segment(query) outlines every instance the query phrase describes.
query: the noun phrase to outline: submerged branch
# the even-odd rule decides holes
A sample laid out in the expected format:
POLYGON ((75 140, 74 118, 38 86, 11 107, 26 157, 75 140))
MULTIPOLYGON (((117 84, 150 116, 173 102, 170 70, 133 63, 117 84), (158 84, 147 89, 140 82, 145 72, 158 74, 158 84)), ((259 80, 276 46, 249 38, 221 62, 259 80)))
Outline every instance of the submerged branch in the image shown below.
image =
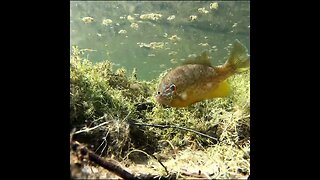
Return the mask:
MULTIPOLYGON (((77 131, 73 133, 74 134, 72 135, 81 133, 86 132, 88 132, 104 125, 109 123, 111 122, 108 121, 104 122, 98 125, 91 128, 84 127, 82 130, 77 131)), ((101 117, 92 121, 93 122, 100 120, 103 120, 101 119, 106 118, 106 115, 105 115, 101 117)), ((129 112, 124 119, 125 121, 131 113, 132 112, 129 112)))
POLYGON ((187 131, 192 132, 199 135, 203 136, 216 141, 217 143, 218 141, 218 139, 213 137, 197 131, 192 129, 187 128, 173 125, 159 125, 155 124, 139 123, 131 122, 130 124, 136 125, 139 126, 148 126, 160 128, 174 128, 187 131))
POLYGON ((91 151, 86 147, 78 142, 75 141, 71 143, 71 149, 74 151, 79 152, 83 156, 87 156, 89 160, 106 169, 120 177, 124 179, 134 179, 138 180, 155 179, 162 179, 166 180, 172 179, 176 179, 176 175, 175 173, 169 174, 169 172, 167 176, 163 176, 147 174, 134 175, 113 162, 109 160, 106 160, 102 158, 98 155, 91 151))
POLYGON ((104 122, 94 127, 90 128, 86 128, 82 130, 80 130, 74 133, 75 134, 83 133, 84 132, 88 132, 97 128, 106 124, 111 123, 109 122, 104 122))
POLYGON ((77 142, 73 142, 71 145, 72 149, 75 151, 80 151, 82 155, 88 155, 88 159, 93 162, 108 170, 122 178, 127 179, 139 179, 121 167, 115 164, 110 161, 105 160, 100 157, 96 154, 88 149, 84 146, 77 142))

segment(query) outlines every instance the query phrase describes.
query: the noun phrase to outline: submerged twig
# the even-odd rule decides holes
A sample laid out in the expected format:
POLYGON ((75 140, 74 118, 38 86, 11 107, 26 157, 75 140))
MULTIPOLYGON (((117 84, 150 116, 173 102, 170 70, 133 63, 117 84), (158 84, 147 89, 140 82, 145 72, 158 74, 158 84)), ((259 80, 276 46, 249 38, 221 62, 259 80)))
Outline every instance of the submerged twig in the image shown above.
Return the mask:
POLYGON ((162 125, 154 124, 140 123, 130 122, 130 124, 141 126, 148 126, 160 128, 174 128, 183 130, 195 133, 202 136, 209 138, 216 141, 217 143, 218 141, 218 139, 214 137, 208 135, 197 131, 192 129, 187 128, 173 125, 162 125))
POLYGON ((75 132, 75 128, 74 127, 70 133, 70 144, 71 144, 73 137, 73 136, 75 132))
MULTIPOLYGON (((110 123, 111 122, 107 121, 105 122, 104 122, 98 125, 91 128, 84 128, 81 130, 75 132, 72 134, 77 134, 85 132, 88 132, 97 128, 106 124, 110 123)), ((107 116, 105 115, 101 117, 92 121, 93 122, 100 120, 101 120, 107 116)), ((131 110, 126 116, 124 119, 125 121, 131 113, 131 110)))
POLYGON ((176 155, 177 155, 176 150, 172 143, 168 140, 159 140, 159 144, 161 142, 166 142, 170 145, 172 149, 175 154, 176 155))
POLYGON ((102 123, 94 127, 90 128, 86 128, 82 130, 80 130, 74 133, 74 134, 78 134, 84 132, 88 132, 97 128, 106 124, 111 123, 109 122, 106 122, 102 123))
POLYGON ((191 177, 195 179, 212 179, 212 178, 208 176, 208 175, 204 173, 199 170, 199 172, 195 173, 197 172, 193 172, 183 171, 182 170, 181 175, 191 177))
MULTIPOLYGON (((88 132, 95 129, 108 123, 110 122, 104 122, 94 127, 90 128, 84 128, 81 130, 74 132, 74 134, 78 134, 84 132, 88 132)), ((106 117, 105 115, 97 119, 93 120, 93 122, 96 121, 101 120, 106 117)))
POLYGON ((79 152, 83 156, 87 156, 89 160, 106 169, 120 177, 124 179, 148 180, 153 179, 160 179, 167 180, 176 179, 176 175, 175 173, 171 173, 166 176, 153 175, 149 174, 145 174, 135 175, 129 172, 121 167, 110 160, 106 160, 102 158, 98 155, 91 151, 86 147, 78 142, 75 141, 71 143, 71 149, 74 151, 79 152))
POLYGON ((121 167, 109 161, 103 159, 93 152, 89 150, 84 146, 77 142, 73 142, 72 145, 72 149, 75 151, 80 151, 82 155, 88 155, 89 160, 92 161, 106 169, 107 169, 120 177, 126 179, 139 179, 121 167))
POLYGON ((126 155, 126 159, 132 152, 140 152, 146 154, 148 156, 150 156, 157 160, 161 166, 165 169, 167 175, 169 175, 169 173, 167 169, 163 164, 157 157, 152 154, 150 154, 144 151, 136 149, 135 149, 131 151, 126 155))

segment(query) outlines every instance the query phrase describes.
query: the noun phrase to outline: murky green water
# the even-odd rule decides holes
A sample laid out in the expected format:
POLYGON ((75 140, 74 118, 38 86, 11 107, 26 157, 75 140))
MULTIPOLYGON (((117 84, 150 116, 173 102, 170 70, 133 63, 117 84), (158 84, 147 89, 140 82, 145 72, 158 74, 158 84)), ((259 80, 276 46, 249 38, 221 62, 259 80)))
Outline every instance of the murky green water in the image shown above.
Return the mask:
POLYGON ((169 68, 174 67, 193 54, 198 54, 205 50, 209 51, 210 57, 213 64, 223 64, 228 54, 228 49, 235 39, 239 39, 248 49, 250 54, 250 1, 235 1, 217 2, 218 6, 208 1, 203 2, 187 1, 149 2, 151 1, 139 2, 125 1, 117 2, 107 1, 103 2, 91 1, 71 1, 70 27, 71 45, 76 45, 83 49, 90 49, 85 54, 88 58, 94 62, 98 62, 106 60, 112 61, 116 67, 125 67, 129 72, 136 68, 139 79, 151 80, 157 78, 161 72, 169 68), (152 15, 150 20, 140 15, 151 13, 159 14, 161 15, 152 15), (155 47, 153 42, 158 42, 155 47))

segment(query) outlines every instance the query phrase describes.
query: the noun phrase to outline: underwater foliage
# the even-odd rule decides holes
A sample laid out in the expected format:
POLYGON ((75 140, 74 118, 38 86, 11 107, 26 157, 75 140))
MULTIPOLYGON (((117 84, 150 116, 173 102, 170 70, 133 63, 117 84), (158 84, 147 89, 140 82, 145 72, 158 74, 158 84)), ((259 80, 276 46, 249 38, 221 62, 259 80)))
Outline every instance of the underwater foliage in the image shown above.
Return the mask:
MULTIPOLYGON (((182 158, 200 153, 203 161, 203 166, 213 163, 220 167, 219 172, 214 178, 231 178, 240 171, 249 174, 250 150, 250 70, 228 78, 232 91, 229 97, 206 100, 184 108, 165 108, 158 104, 154 98, 158 84, 167 71, 162 73, 159 78, 152 81, 141 81, 136 78, 138 72, 134 71, 129 75, 124 68, 114 70, 111 62, 106 61, 95 64, 84 58, 82 50, 74 46, 71 53, 70 66, 70 120, 71 130, 78 131, 84 129, 84 133, 73 134, 73 139, 89 145, 91 149, 101 154, 127 163, 148 160, 146 155, 131 151, 137 149, 152 154, 158 154, 159 159, 165 161, 165 165, 173 168, 181 162, 190 163, 182 158), (160 128, 149 126, 137 126, 133 123, 142 123, 164 125, 172 125, 192 129, 218 139, 218 142, 191 132, 172 128, 160 128), (85 130, 97 126, 98 127, 89 131, 85 130), (98 125, 105 122, 103 126, 98 125)), ((155 163, 154 167, 164 173, 160 165, 155 163)))

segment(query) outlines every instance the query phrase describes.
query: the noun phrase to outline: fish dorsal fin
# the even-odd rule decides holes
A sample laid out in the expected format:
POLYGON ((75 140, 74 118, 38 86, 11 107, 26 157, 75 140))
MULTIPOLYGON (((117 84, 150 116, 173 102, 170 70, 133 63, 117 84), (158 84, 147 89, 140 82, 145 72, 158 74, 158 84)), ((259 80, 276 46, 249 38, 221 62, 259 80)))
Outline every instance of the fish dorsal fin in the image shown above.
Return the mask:
POLYGON ((196 56, 198 57, 188 59, 184 62, 182 63, 183 65, 188 64, 200 64, 210 66, 212 66, 209 60, 208 56, 208 52, 206 51, 205 51, 200 54, 202 55, 196 56))

